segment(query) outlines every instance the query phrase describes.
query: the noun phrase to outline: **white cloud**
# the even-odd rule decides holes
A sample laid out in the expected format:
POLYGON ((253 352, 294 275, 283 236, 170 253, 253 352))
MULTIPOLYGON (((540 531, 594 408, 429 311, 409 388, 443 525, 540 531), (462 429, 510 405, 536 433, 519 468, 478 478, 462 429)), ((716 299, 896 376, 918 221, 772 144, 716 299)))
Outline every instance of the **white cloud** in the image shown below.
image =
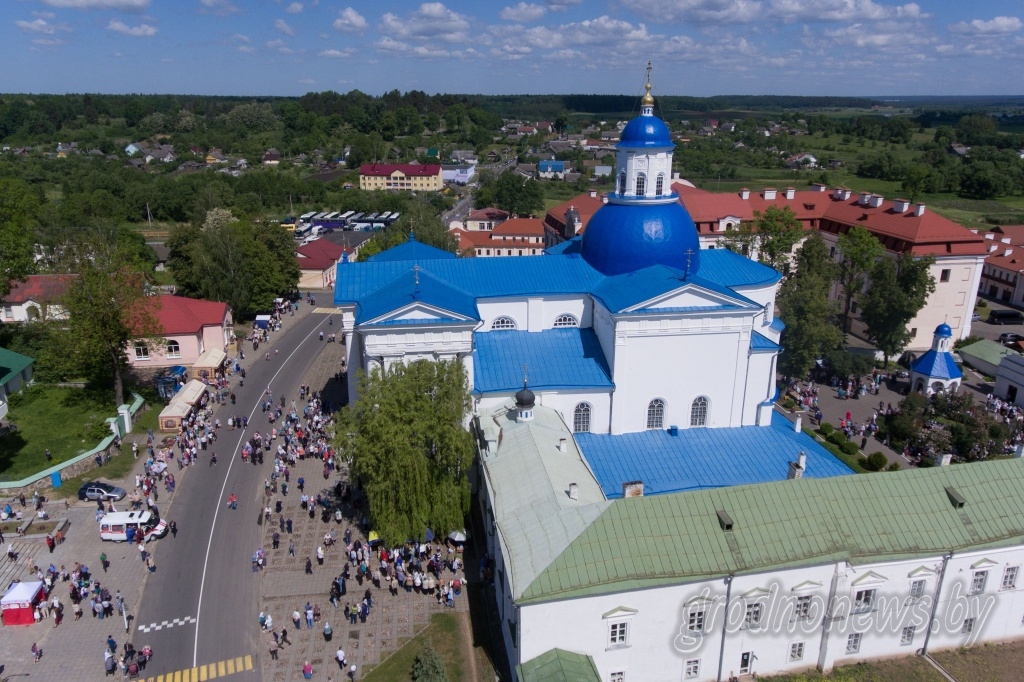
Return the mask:
POLYGON ((352 48, 348 48, 344 50, 331 49, 320 51, 317 55, 327 58, 344 58, 352 55, 356 51, 352 48))
POLYGON ((383 15, 381 22, 382 33, 395 36, 397 40, 415 39, 426 40, 441 40, 447 42, 463 42, 468 40, 469 22, 466 17, 447 8, 443 3, 437 2, 422 3, 417 10, 403 19, 390 12, 383 15))
POLYGON ((976 19, 968 23, 963 21, 949 27, 951 31, 959 33, 967 33, 981 35, 997 35, 1013 33, 1018 31, 1024 28, 1024 23, 1019 17, 998 16, 988 21, 976 19))
POLYGON ((241 10, 228 0, 199 0, 199 1, 206 11, 219 15, 225 15, 235 13, 241 10))
POLYGON ((297 14, 302 12, 303 8, 303 4, 298 2, 292 2, 285 10, 286 12, 292 14, 297 14))
POLYGON ((489 53, 497 58, 505 60, 521 60, 533 52, 532 48, 519 44, 514 44, 506 42, 499 47, 492 48, 489 53))
POLYGON ((243 34, 237 33, 232 36, 233 40, 246 43, 250 42, 250 38, 243 34))
POLYGON ((911 54, 919 47, 931 43, 935 40, 929 35, 908 30, 904 24, 895 22, 883 22, 870 24, 858 23, 845 27, 825 32, 826 42, 831 45, 848 45, 860 48, 874 48, 888 53, 911 54))
POLYGON ((153 37, 159 30, 155 27, 145 23, 134 26, 130 26, 119 20, 114 19, 110 21, 106 28, 111 31, 125 35, 136 37, 153 37))
POLYGON ((545 0, 546 4, 553 11, 564 11, 569 7, 581 4, 582 0, 545 0))
POLYGON ((305 79, 300 79, 296 82, 303 84, 313 84, 317 81, 311 78, 303 78, 305 79))
POLYGON ((367 23, 366 19, 351 7, 347 7, 340 11, 340 16, 333 23, 333 27, 339 31, 349 33, 358 32, 367 29, 367 23))
POLYGON ((146 9, 150 4, 150 0, 42 0, 43 3, 52 7, 74 9, 108 9, 126 11, 138 11, 146 9))
POLYGON ((58 46, 66 43, 62 38, 37 38, 32 40, 33 44, 44 46, 58 46))
POLYGON ((53 24, 48 22, 42 18, 38 18, 32 21, 19 20, 14 22, 17 27, 21 30, 30 33, 44 34, 51 35, 55 33, 59 30, 64 31, 71 31, 70 27, 64 24, 53 24))
POLYGON ((44 19, 52 19, 56 16, 53 12, 41 11, 33 11, 31 15, 44 19))
POLYGON ((915 2, 902 5, 883 5, 871 0, 816 0, 812 3, 805 0, 620 0, 621 4, 635 11, 645 18, 655 22, 740 23, 748 23, 774 19, 789 23, 798 21, 809 22, 878 21, 893 18, 924 18, 928 17, 915 2))
POLYGON ((620 0, 623 5, 628 7, 645 18, 653 21, 670 23, 679 22, 746 23, 764 16, 762 2, 756 0, 620 0))
POLYGON ((294 50, 288 47, 284 41, 279 39, 265 42, 266 47, 286 55, 294 54, 294 50))
POLYGON ((512 21, 522 23, 527 23, 536 21, 543 17, 547 12, 547 8, 541 5, 531 4, 524 2, 519 2, 516 6, 505 6, 500 13, 500 18, 506 21, 512 21))
POLYGON ((451 52, 442 48, 424 45, 412 45, 407 42, 397 40, 386 36, 373 44, 377 49, 388 52, 405 54, 421 58, 434 59, 456 57, 462 57, 464 53, 458 52, 451 52))
POLYGON ((256 49, 250 46, 246 45, 241 45, 236 48, 238 52, 251 54, 256 52, 256 49))
POLYGON ((295 36, 295 30, 286 22, 282 19, 277 19, 274 23, 275 28, 289 36, 295 36))

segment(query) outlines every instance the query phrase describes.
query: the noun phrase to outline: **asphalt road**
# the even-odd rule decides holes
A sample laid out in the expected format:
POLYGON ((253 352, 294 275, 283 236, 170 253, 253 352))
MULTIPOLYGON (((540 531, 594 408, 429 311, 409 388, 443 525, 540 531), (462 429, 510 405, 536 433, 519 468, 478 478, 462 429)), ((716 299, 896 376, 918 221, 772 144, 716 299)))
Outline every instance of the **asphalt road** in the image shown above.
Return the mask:
MULTIPOLYGON (((258 623, 260 592, 259 575, 251 571, 251 556, 261 542, 260 528, 264 479, 272 472, 272 458, 265 457, 263 466, 243 462, 239 454, 243 432, 225 428, 228 415, 250 415, 250 429, 265 431, 268 422, 259 407, 269 383, 278 401, 283 391, 288 403, 297 398, 299 384, 322 347, 317 331, 327 328, 327 315, 311 313, 290 323, 288 316, 272 347, 280 352, 264 362, 261 351, 247 374, 244 387, 234 387, 238 404, 219 407, 214 413, 223 423, 216 446, 218 465, 210 466, 210 451, 200 452, 199 463, 178 488, 169 518, 177 522, 179 533, 157 541, 156 570, 148 577, 141 606, 132 629, 136 649, 148 643, 155 652, 145 674, 154 676, 227 658, 262 654, 258 623), (140 633, 138 627, 194 617, 198 621, 140 633), (233 493, 239 498, 237 511, 227 508, 227 497, 233 493)), ((260 680, 259 663, 244 679, 260 680)))

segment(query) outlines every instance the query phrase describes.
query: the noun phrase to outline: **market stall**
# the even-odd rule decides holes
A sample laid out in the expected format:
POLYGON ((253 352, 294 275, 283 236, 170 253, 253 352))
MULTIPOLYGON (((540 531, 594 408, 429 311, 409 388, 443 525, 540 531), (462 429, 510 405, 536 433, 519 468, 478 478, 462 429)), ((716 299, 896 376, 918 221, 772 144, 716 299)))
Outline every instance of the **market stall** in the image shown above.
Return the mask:
POLYGON ((30 582, 20 582, 12 585, 0 601, 0 611, 2 611, 2 618, 4 626, 15 625, 32 625, 34 621, 34 614, 35 606, 46 597, 43 581, 32 581, 30 582))
POLYGON ((226 354, 223 350, 215 348, 211 348, 202 353, 193 366, 193 376, 197 378, 210 380, 214 377, 214 373, 222 366, 226 358, 226 354))
POLYGON ((175 432, 179 430, 183 420, 189 416, 194 408, 205 404, 208 386, 201 381, 194 379, 188 382, 175 396, 171 401, 161 412, 159 419, 160 430, 166 432, 175 432))
POLYGON ((269 327, 271 320, 271 315, 257 315, 255 319, 255 325, 261 329, 266 329, 269 327))

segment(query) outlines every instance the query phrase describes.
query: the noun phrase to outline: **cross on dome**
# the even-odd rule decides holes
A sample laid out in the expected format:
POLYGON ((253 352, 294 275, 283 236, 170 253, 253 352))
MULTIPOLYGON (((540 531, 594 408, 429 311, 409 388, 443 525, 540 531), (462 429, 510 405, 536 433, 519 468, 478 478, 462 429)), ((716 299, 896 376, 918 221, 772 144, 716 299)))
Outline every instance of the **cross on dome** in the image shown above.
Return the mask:
POLYGON ((645 86, 646 92, 641 101, 641 115, 648 116, 653 116, 654 99, 651 93, 651 82, 650 80, 652 67, 652 63, 649 59, 646 71, 646 82, 645 86))

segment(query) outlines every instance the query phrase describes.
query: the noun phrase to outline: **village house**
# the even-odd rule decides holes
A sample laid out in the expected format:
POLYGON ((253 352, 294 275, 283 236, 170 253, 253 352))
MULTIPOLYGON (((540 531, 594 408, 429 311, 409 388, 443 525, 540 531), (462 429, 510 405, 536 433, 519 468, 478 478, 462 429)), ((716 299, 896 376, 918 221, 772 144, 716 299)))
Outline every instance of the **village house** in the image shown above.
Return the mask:
POLYGON ((167 294, 159 296, 159 307, 154 311, 160 340, 136 340, 127 350, 128 363, 135 370, 179 366, 207 368, 216 365, 226 357, 225 350, 233 338, 233 320, 231 311, 227 303, 187 298, 180 296, 167 294))
POLYGON ((433 191, 440 191, 444 186, 442 165, 437 164, 365 164, 360 167, 359 176, 359 187, 363 190, 385 189, 392 190, 433 191))
POLYGON ((66 315, 59 303, 60 298, 64 295, 73 279, 71 275, 29 275, 24 282, 12 282, 10 293, 0 301, 2 308, 2 323, 17 323, 46 320, 66 319, 66 315))

